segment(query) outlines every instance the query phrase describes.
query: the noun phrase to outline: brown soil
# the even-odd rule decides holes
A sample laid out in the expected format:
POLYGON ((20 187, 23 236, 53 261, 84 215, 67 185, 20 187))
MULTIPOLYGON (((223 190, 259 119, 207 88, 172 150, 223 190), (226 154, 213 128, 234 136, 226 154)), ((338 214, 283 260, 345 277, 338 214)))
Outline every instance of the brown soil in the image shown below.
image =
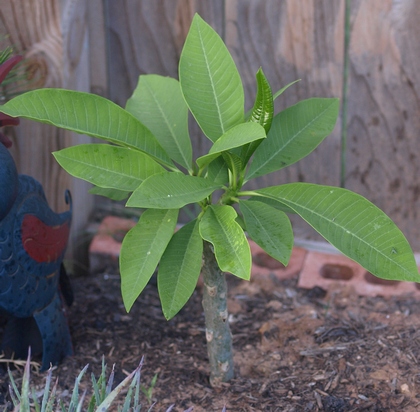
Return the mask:
MULTIPOLYGON (((72 278, 76 301, 68 312, 76 355, 67 359, 54 370, 53 376, 58 377, 63 400, 68 401, 75 378, 83 366, 89 363, 90 371, 99 374, 103 354, 108 365, 116 364, 116 382, 121 381, 129 371, 135 369, 143 354, 145 359, 142 376, 143 385, 148 386, 155 373, 159 376, 153 392, 154 411, 165 411, 171 404, 175 404, 173 411, 183 411, 192 406, 194 411, 221 411, 225 405, 227 411, 336 411, 420 411, 420 303, 411 297, 386 299, 359 297, 350 290, 338 288, 327 293, 321 289, 301 290, 296 287, 296 280, 280 281, 272 277, 259 278, 255 276, 253 282, 244 282, 229 276, 230 298, 230 323, 233 335, 237 377, 217 390, 209 386, 207 360, 200 292, 196 291, 187 305, 174 319, 168 322, 163 318, 155 284, 150 284, 138 300, 129 314, 124 311, 119 289, 119 275, 115 270, 86 277, 72 278)), ((8 377, 6 373, 0 371, 0 408, 10 400, 7 394, 8 377)), ((32 370, 32 382, 39 389, 43 385, 45 374, 32 370)), ((86 374, 82 386, 90 389, 90 374, 86 374)), ((13 373, 19 382, 23 372, 15 369, 13 373)), ((144 400, 145 406, 142 410, 148 410, 148 402, 144 400)))

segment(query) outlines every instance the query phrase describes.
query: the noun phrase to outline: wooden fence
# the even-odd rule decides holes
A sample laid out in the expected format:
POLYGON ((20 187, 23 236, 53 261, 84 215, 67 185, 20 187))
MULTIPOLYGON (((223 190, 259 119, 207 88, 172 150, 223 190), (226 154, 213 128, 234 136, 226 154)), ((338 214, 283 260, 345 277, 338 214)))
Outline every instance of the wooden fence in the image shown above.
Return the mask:
MULTIPOLYGON (((0 35, 2 35, 2 48, 7 45, 12 45, 15 51, 24 55, 31 78, 30 87, 61 87, 88 91, 90 79, 89 69, 87 3, 83 0, 1 0, 0 13, 0 35)), ((12 152, 20 173, 31 175, 42 182, 50 207, 59 212, 69 209, 64 200, 65 189, 71 189, 73 200, 73 210, 72 235, 68 255, 73 261, 86 262, 86 246, 83 241, 87 221, 93 206, 93 196, 87 196, 88 185, 81 181, 71 178, 55 161, 51 153, 64 147, 85 141, 87 138, 49 126, 29 121, 21 120, 21 124, 9 132, 15 133, 12 152)))
MULTIPOLYGON (((64 68, 87 67, 90 73, 83 87, 110 98, 123 106, 135 87, 140 74, 155 73, 177 77, 178 60, 193 14, 198 12, 224 39, 235 60, 244 82, 247 107, 251 107, 255 90, 255 73, 261 65, 275 91, 297 78, 302 80, 286 91, 276 102, 276 109, 281 110, 304 98, 315 97, 342 97, 346 0, 113 0, 65 1, 61 4, 72 3, 71 19, 63 33, 64 68)), ((408 238, 414 249, 420 250, 420 158, 420 97, 420 44, 419 5, 417 0, 350 0, 350 27, 347 124, 338 123, 333 133, 306 159, 282 171, 259 179, 258 185, 271 185, 294 181, 303 181, 331 185, 340 185, 341 132, 344 126, 347 131, 345 186, 367 197, 391 216, 408 238)), ((190 131, 194 138, 195 156, 202 154, 210 144, 192 123, 190 131)), ((36 168, 46 174, 63 174, 51 160, 45 161, 46 149, 36 168)), ((2 0, 2 3, 27 3, 26 8, 35 3, 58 3, 52 0, 2 0)), ((296 231, 298 236, 314 236, 305 223, 297 222, 296 231)), ((49 131, 52 135, 51 144, 62 144, 57 131, 49 131)), ((22 165, 34 153, 22 153, 22 165)), ((79 88, 78 84, 69 82, 66 86, 79 88)), ((57 195, 61 196, 62 184, 57 187, 57 195)), ((84 193, 79 201, 87 201, 84 193)), ((48 51, 44 51, 46 58, 50 56, 48 51)), ((73 80, 79 77, 70 75, 73 80)))

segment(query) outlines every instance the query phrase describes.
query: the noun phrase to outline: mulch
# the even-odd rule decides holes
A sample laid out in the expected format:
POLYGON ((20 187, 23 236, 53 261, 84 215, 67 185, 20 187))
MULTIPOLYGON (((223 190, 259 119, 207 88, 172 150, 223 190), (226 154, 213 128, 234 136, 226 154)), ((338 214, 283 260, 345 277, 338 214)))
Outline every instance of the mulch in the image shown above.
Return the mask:
MULTIPOLYGON (((201 292, 198 288, 185 308, 169 323, 163 317, 155 283, 151 282, 127 315, 122 303, 118 270, 111 270, 82 277, 71 277, 75 293, 75 302, 69 310, 69 321, 76 354, 54 368, 53 376, 59 378, 59 393, 65 403, 69 401, 75 378, 85 365, 89 363, 89 370, 82 382, 81 389, 91 393, 90 372, 99 375, 103 356, 110 369, 115 364, 115 383, 119 382, 138 365, 143 355, 142 383, 147 390, 154 375, 159 376, 152 392, 153 411, 165 411, 174 403, 173 411, 184 411, 193 406, 193 411, 239 411, 326 412, 357 411, 420 411, 420 302, 410 296, 389 298, 357 296, 349 287, 325 291, 317 287, 311 290, 298 289, 296 279, 279 281, 275 276, 256 277, 249 283, 228 275, 230 324, 232 330, 235 354, 236 378, 219 388, 209 386, 203 312, 201 305, 201 292)), ((8 390, 9 378, 4 368, 0 372, 0 409, 12 410, 8 390)), ((31 382, 39 392, 45 383, 45 374, 32 367, 31 382)), ((13 374, 19 384, 22 376, 22 368, 14 365, 13 374)), ((149 401, 143 396, 144 411, 149 408, 149 401)), ((5 322, 0 320, 0 336, 5 322)))

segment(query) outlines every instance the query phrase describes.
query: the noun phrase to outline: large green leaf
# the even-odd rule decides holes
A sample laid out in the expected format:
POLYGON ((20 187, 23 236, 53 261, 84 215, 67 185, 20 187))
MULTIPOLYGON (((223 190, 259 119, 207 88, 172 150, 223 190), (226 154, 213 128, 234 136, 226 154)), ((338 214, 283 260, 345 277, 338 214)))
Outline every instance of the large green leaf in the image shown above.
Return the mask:
POLYGON ((293 233, 291 224, 289 219, 285 213, 265 203, 257 201, 245 200, 239 202, 240 209, 243 215, 248 235, 263 249, 271 256, 281 262, 286 266, 289 261, 293 245, 293 233))
POLYGON ((148 177, 157 173, 161 173, 166 170, 149 156, 142 152, 125 147, 121 147, 105 144, 84 144, 71 147, 53 153, 59 164, 69 173, 73 176, 83 179, 97 186, 105 188, 112 188, 125 191, 133 191, 148 177))
POLYGON ((215 141, 229 129, 234 126, 243 122, 244 114, 244 92, 239 73, 233 60, 223 41, 218 35, 197 13, 194 17, 181 54, 179 65, 179 75, 181 87, 186 101, 190 109, 202 130, 210 140, 215 141))
POLYGON ((148 154, 169 167, 173 167, 172 162, 157 140, 145 126, 130 113, 112 102, 100 96, 82 92, 60 89, 50 89, 46 88, 28 92, 14 98, 0 107, 0 111, 14 117, 22 117, 63 128, 69 130, 103 139, 113 143, 138 149, 148 154))
POLYGON ((199 231, 198 220, 193 220, 176 232, 169 243, 160 261, 158 275, 158 289, 164 315, 167 320, 175 316, 182 308, 191 296, 195 289, 202 265, 203 243, 199 231))
POLYGON ((250 280, 252 259, 249 245, 245 235, 241 227, 236 221, 237 214, 234 208, 230 206, 226 206, 212 205, 207 208, 200 222, 199 228, 201 237, 213 245, 216 259, 222 271, 229 272, 238 277, 246 280, 250 280))
POLYGON ((174 172, 170 172, 153 175, 145 180, 133 193, 127 202, 127 206, 145 208, 168 209, 178 209, 188 204, 198 202, 204 199, 215 190, 221 188, 221 184, 215 184, 207 179, 174 172))
POLYGON ((374 275, 385 279, 415 281, 419 282, 420 278, 412 250, 405 237, 389 217, 377 207, 363 197, 346 189, 305 183, 295 183, 261 189, 256 192, 282 202, 289 207, 294 210, 327 240, 343 253, 360 264, 374 275))
POLYGON ((221 153, 254 141, 264 139, 266 135, 264 128, 257 123, 243 123, 231 128, 218 139, 212 146, 207 155, 201 157, 196 160, 198 166, 201 168, 208 164, 213 160, 218 157, 221 153))
POLYGON ((339 99, 317 98, 302 101, 292 106, 281 112, 274 117, 272 125, 267 137, 261 144, 255 152, 253 160, 246 177, 247 180, 273 172, 292 164, 303 158, 315 149, 322 141, 327 136, 331 133, 335 125, 339 111, 339 99))
POLYGON ((174 232, 178 215, 178 210, 159 210, 149 209, 142 214, 138 223, 126 235, 123 241, 120 256, 121 288, 124 304, 127 311, 129 311, 135 301, 149 281, 155 270, 174 232))
POLYGON ((170 157, 179 164, 190 170, 192 166, 192 146, 188 131, 188 108, 183 97, 180 86, 178 81, 172 78, 155 75, 142 75, 139 79, 138 85, 130 99, 127 101, 126 110, 131 113, 145 125, 153 134, 170 157))

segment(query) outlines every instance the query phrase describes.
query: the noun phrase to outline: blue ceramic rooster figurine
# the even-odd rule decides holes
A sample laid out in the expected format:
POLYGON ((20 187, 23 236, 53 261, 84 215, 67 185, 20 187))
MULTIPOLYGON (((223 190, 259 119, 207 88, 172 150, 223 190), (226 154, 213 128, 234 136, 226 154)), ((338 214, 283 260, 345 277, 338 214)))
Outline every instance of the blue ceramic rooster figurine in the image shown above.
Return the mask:
MULTIPOLYGON (((66 191, 66 203, 70 205, 69 211, 60 214, 54 213, 49 207, 42 186, 30 176, 18 175, 14 161, 7 148, 12 143, 0 132, 0 311, 5 312, 9 319, 5 329, 1 349, 13 351, 18 357, 26 357, 29 345, 32 349, 32 353, 42 352, 42 370, 48 369, 49 365, 58 363, 63 357, 73 354, 70 334, 60 291, 60 286, 66 278, 62 262, 68 239, 72 215, 70 193, 66 191)), ((0 84, 12 66, 19 61, 16 57, 0 65, 0 84)), ((2 115, 0 119, 0 126, 16 124, 18 120, 2 115)))

